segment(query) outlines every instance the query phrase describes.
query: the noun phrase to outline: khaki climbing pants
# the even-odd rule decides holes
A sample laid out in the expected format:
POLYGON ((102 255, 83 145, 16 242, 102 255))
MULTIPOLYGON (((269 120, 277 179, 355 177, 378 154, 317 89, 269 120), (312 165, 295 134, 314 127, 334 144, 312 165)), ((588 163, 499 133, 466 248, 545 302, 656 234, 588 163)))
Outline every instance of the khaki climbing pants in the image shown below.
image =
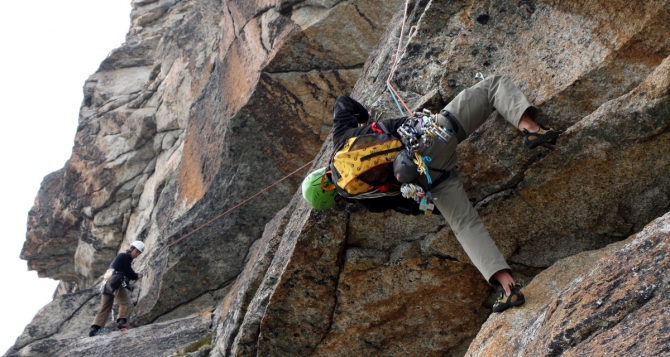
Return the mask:
POLYGON ((108 318, 112 308, 115 299, 116 299, 119 307, 119 310, 117 316, 117 320, 121 318, 127 318, 127 315, 129 299, 125 288, 122 286, 115 290, 113 295, 102 294, 101 301, 101 307, 98 313, 95 317, 92 325, 97 325, 103 328, 108 318))
MULTIPOLYGON (((492 112, 497 109, 500 114, 516 128, 523 113, 527 110, 532 119, 536 116, 537 110, 510 80, 501 76, 492 76, 463 91, 446 106, 437 118, 439 124, 454 131, 458 130, 454 138, 445 143, 438 140, 431 146, 420 151, 421 156, 429 156, 432 160, 429 166, 444 169, 453 169, 456 164, 456 145, 466 138, 482 125, 492 112), (460 127, 455 129, 445 112, 450 113, 460 127)), ((492 239, 479 216, 470 202, 460 181, 451 177, 431 190, 434 203, 443 215, 463 248, 473 263, 490 284, 499 284, 491 277, 498 271, 511 269, 492 239)), ((427 184, 422 175, 422 184, 427 184)), ((439 179, 437 175, 432 180, 439 179)))

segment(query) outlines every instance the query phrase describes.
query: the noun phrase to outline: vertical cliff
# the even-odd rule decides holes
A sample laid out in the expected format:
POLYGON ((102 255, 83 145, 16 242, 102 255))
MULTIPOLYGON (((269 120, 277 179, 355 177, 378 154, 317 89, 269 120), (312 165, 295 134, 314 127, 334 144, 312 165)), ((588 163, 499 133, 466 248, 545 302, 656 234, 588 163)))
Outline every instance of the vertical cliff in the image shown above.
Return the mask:
POLYGON ((131 344, 126 351, 138 356, 175 355, 199 340, 205 347, 191 355, 231 356, 475 355, 571 355, 635 351, 642 356, 668 353, 667 277, 663 275, 668 236, 667 215, 649 224, 670 210, 670 24, 670 2, 496 0, 410 1, 394 84, 411 107, 439 110, 463 89, 477 82, 476 73, 510 76, 540 110, 540 122, 566 131, 555 150, 525 150, 520 133, 495 114, 458 148, 460 178, 492 236, 526 288, 528 304, 489 318, 494 289, 484 282, 440 216, 409 217, 393 213, 374 214, 344 204, 327 211, 313 211, 302 201, 298 187, 307 167, 242 206, 240 202, 304 166, 324 166, 333 150, 329 135, 332 103, 338 95, 348 92, 385 118, 400 116, 385 86, 404 18, 405 1, 269 0, 241 1, 133 0, 132 24, 125 45, 113 51, 86 82, 73 154, 63 169, 46 176, 29 216, 28 232, 21 256, 40 275, 62 280, 55 301, 41 309, 7 356, 119 354, 118 341, 131 344), (133 240, 144 240, 148 250, 132 264, 146 274, 132 294, 131 331, 94 338, 84 337, 99 302, 96 286, 112 258, 133 240), (637 329, 646 329, 649 343, 634 342, 637 329))

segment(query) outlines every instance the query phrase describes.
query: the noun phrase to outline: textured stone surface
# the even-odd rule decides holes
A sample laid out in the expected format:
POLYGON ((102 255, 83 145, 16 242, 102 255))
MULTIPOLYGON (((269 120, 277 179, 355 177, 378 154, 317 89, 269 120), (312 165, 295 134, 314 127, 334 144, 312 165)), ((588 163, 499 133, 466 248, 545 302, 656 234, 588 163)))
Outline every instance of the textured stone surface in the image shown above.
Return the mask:
POLYGON ((573 260, 571 276, 575 279, 566 284, 561 274, 565 267, 560 263, 544 272, 527 289, 529 298, 538 298, 533 304, 492 317, 484 325, 481 331, 470 347, 467 356, 545 356, 622 355, 657 356, 670 354, 670 311, 667 306, 669 279, 667 273, 670 263, 668 248, 670 241, 670 214, 666 214, 650 224, 621 247, 610 247, 594 254, 582 255, 587 260, 595 261, 588 270, 573 260))
POLYGON ((74 216, 69 210, 61 208, 68 206, 72 199, 68 197, 58 197, 66 188, 64 184, 64 168, 46 176, 41 184, 37 199, 28 216, 28 226, 33 228, 28 230, 21 254, 21 259, 30 259, 28 267, 37 271, 40 277, 51 277, 57 279, 69 281, 75 280, 75 276, 72 262, 76 247, 70 241, 76 241, 75 232, 70 232, 67 228, 78 223, 79 218, 74 216), (51 209, 50 205, 57 209, 51 209))
POLYGON ((168 357, 178 355, 179 351, 200 340, 207 337, 211 332, 209 328, 211 317, 208 313, 179 319, 164 323, 158 323, 137 328, 131 328, 124 332, 114 331, 99 336, 91 337, 79 335, 68 338, 48 338, 39 340, 18 351, 11 349, 4 355, 8 357, 56 357, 75 356, 79 357, 108 356, 161 356, 168 357))
POLYGON ((282 272, 276 278, 269 274, 268 284, 275 280, 259 330, 257 353, 261 355, 310 355, 329 330, 333 310, 337 301, 335 293, 338 283, 343 249, 346 238, 346 218, 344 213, 322 212, 310 211, 305 203, 300 202, 285 232, 271 269, 282 272))
MULTIPOLYGON (((284 0, 222 1, 134 0, 127 43, 112 52, 86 84, 73 156, 64 169, 46 177, 29 217, 29 228, 22 256, 41 275, 63 280, 58 299, 21 335, 18 353, 60 350, 84 334, 97 302, 87 299, 71 319, 65 311, 77 308, 74 298, 93 285, 114 255, 132 240, 142 239, 149 249, 133 264, 146 272, 132 298, 132 323, 142 329, 168 325, 185 315, 213 311, 211 356, 291 355, 464 355, 472 340, 471 354, 511 355, 506 339, 515 339, 528 355, 627 354, 626 348, 640 355, 663 351, 658 345, 632 342, 638 329, 649 330, 648 341, 667 341, 667 312, 656 301, 666 296, 666 282, 650 269, 636 275, 603 259, 614 250, 589 252, 626 238, 670 210, 669 153, 670 4, 665 0, 641 3, 614 1, 411 1, 394 84, 411 107, 438 110, 462 90, 476 82, 475 73, 508 75, 540 110, 539 122, 566 130, 555 151, 524 149, 521 135, 495 114, 458 149, 459 172, 470 198, 521 282, 527 282, 528 305, 490 318, 483 331, 476 336, 489 311, 495 291, 480 278, 441 217, 406 217, 393 213, 371 214, 347 203, 325 212, 310 211, 297 191, 300 175, 294 176, 216 221, 209 221, 316 157, 314 167, 325 166, 332 151, 330 110, 335 97, 352 90, 355 97, 387 118, 400 116, 385 86, 396 49, 402 20, 401 1, 284 0), (613 272, 650 288, 640 292, 613 272), (36 327, 53 315, 60 328, 36 327), (508 326, 525 326, 529 332, 515 337, 508 326), (600 312, 596 305, 579 304, 600 299, 610 307, 600 312), (587 270, 601 279, 585 286, 587 270)), ((643 252, 668 252, 664 242, 616 252, 618 262, 651 266, 643 252)), ((89 347, 76 343, 77 354, 89 347)))
MULTIPOLYGON (((236 12, 224 13, 223 27, 235 24, 236 37, 228 37, 231 32, 224 32, 219 49, 219 61, 210 81, 191 108, 179 164, 155 204, 156 216, 145 223, 148 237, 160 245, 196 228, 309 161, 311 153, 317 152, 324 138, 324 123, 329 115, 335 92, 343 92, 351 88, 359 72, 356 68, 333 68, 314 62, 316 57, 289 72, 271 72, 272 64, 287 60, 277 54, 290 46, 301 46, 301 32, 333 25, 332 18, 341 20, 340 26, 349 26, 348 21, 358 21, 339 16, 354 5, 344 2, 325 8, 319 6, 309 7, 315 20, 307 24, 298 23, 273 9, 262 9, 252 18, 235 18, 236 12), (156 230, 147 227, 154 223, 160 228, 156 230)), ((262 235, 264 225, 288 202, 299 181, 299 176, 293 176, 268 192, 266 198, 238 208, 171 248, 148 271, 147 287, 137 304, 138 323, 147 323, 169 310, 206 292, 222 288, 233 282, 242 270, 252 244, 262 235), (210 254, 200 254, 205 248, 210 254)), ((320 33, 309 38, 311 44, 333 41, 320 33)), ((374 36, 374 30, 360 35, 374 36)))
POLYGON ((73 338, 81 336, 90 327, 92 319, 100 305, 99 291, 96 288, 92 289, 81 290, 74 293, 61 295, 40 310, 32 321, 24 330, 23 334, 17 338, 14 347, 16 349, 20 349, 33 342, 57 336, 60 338, 73 338))
POLYGON ((318 356, 390 355, 441 356, 464 350, 478 327, 490 311, 481 305, 489 292, 487 284, 476 269, 472 265, 435 258, 422 258, 416 257, 401 259, 394 262, 379 259, 378 266, 370 264, 369 256, 349 249, 346 256, 345 267, 340 276, 337 294, 337 307, 334 312, 332 325, 328 334, 314 354, 318 356))
POLYGON ((597 261, 605 255, 613 253, 631 239, 615 243, 598 250, 588 251, 560 260, 533 278, 532 282, 522 289, 527 301, 522 307, 509 310, 504 313, 491 315, 469 347, 468 355, 475 356, 485 356, 491 354, 496 355, 502 351, 508 351, 508 341, 520 332, 518 326, 527 326, 553 298, 559 295, 563 289, 573 281, 586 274, 593 266, 593 262, 597 261))
MULTIPOLYGON (((275 218, 266 225, 263 237, 255 244, 247 264, 233 285, 230 292, 217 309, 216 316, 219 322, 214 330, 217 342, 218 351, 225 355, 229 355, 232 349, 243 351, 248 348, 252 348, 257 338, 258 328, 262 315, 257 308, 249 306, 259 288, 272 262, 279 243, 290 218, 287 213, 292 211, 293 205, 289 205, 277 214, 275 218), (246 347, 250 342, 252 346, 246 347)), ((241 354, 236 352, 231 354, 241 354)))
MULTIPOLYGON (((84 85, 84 97, 72 156, 64 169, 51 175, 59 182, 60 189, 39 194, 30 215, 27 238, 22 254, 30 268, 62 280, 76 282, 84 288, 90 285, 104 270, 117 252, 124 247, 122 241, 127 232, 138 233, 129 224, 138 216, 150 214, 153 206, 140 205, 141 197, 148 189, 154 192, 162 180, 154 178, 151 186, 146 187, 148 180, 157 172, 156 167, 167 163, 183 141, 180 133, 184 130, 190 105, 199 96, 208 77, 203 69, 211 66, 216 53, 217 34, 212 29, 219 20, 216 15, 217 2, 205 1, 193 2, 160 1, 151 3, 136 2, 131 17, 131 30, 124 46, 113 51, 84 85), (54 243, 67 253, 60 263, 45 256, 44 247, 54 243), (192 40, 181 44, 171 39, 182 37, 187 33, 192 40), (201 57, 188 59, 196 51, 201 57), (39 224, 46 219, 51 223, 47 225, 39 224)), ((140 236, 129 234, 128 242, 147 234, 140 231, 140 236)), ((158 173, 166 174, 160 167, 158 173)))
MULTIPOLYGON (((121 241, 139 238, 160 246, 205 220, 309 159, 305 153, 316 152, 327 135, 329 112, 335 93, 350 90, 371 47, 375 43, 393 9, 374 11, 367 2, 359 7, 356 3, 300 4, 288 18, 276 10, 273 2, 246 3, 209 1, 187 2, 166 0, 133 3, 130 34, 123 47, 114 50, 87 82, 74 153, 66 168, 48 177, 30 216, 28 238, 21 257, 42 274, 88 286, 98 277, 119 249, 125 249, 121 241), (293 58, 306 43, 322 50, 307 59, 293 58), (349 36, 333 42, 333 28, 350 28, 349 36), (350 49, 339 46, 345 42, 360 49, 352 57, 350 49)), ((191 296, 164 299, 164 307, 141 304, 138 310, 166 310, 207 291, 219 289, 239 273, 246 250, 261 233, 262 225, 246 224, 256 220, 266 221, 289 200, 264 202, 206 233, 231 236, 225 245, 194 236, 200 246, 211 244, 213 249, 223 249, 225 259, 194 264, 166 266, 167 272, 156 272, 153 276, 175 275, 176 284, 196 273, 203 286, 190 290, 191 296), (235 233, 225 233, 235 225, 235 233), (197 271, 185 271, 197 265, 197 271)), ((279 187, 282 198, 288 190, 295 190, 297 178, 279 187)), ((150 247, 138 264, 145 265, 154 249, 150 247)), ((197 257, 185 256, 186 261, 197 257)))

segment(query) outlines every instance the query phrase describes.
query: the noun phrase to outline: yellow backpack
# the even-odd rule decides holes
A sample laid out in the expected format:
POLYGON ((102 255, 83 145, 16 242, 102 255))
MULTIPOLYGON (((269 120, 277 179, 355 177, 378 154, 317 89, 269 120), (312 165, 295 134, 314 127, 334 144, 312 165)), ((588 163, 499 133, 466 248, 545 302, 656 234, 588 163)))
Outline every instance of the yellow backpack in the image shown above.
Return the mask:
POLYGON ((376 132, 350 138, 345 143, 334 155, 331 161, 330 166, 332 181, 339 194, 346 198, 370 198, 389 195, 397 195, 399 191, 398 183, 393 177, 393 163, 395 158, 403 148, 402 143, 399 139, 389 133, 385 126, 380 122, 375 122, 376 126, 381 129, 381 133, 376 132))

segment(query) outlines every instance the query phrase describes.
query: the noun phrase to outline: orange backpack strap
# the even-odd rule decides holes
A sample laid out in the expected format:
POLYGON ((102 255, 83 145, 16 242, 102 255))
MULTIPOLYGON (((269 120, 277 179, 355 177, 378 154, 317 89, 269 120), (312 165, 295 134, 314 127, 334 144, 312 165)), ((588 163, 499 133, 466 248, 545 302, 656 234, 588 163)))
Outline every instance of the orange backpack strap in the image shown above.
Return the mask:
POLYGON ((325 181, 327 177, 327 175, 331 174, 333 172, 330 170, 328 170, 322 175, 321 180, 321 188, 326 191, 334 190, 336 188, 335 184, 331 183, 331 184, 326 186, 325 183, 325 181))

